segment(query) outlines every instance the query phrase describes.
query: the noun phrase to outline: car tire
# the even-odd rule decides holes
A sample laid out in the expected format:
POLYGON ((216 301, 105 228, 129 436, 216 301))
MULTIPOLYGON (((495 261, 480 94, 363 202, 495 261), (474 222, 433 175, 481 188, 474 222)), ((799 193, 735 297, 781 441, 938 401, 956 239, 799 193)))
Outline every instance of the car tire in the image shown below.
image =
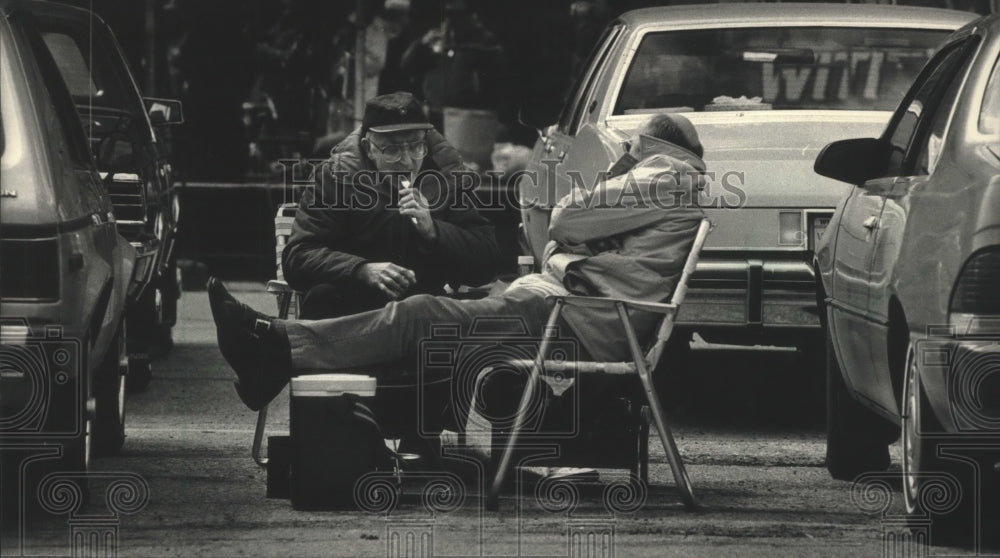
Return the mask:
POLYGON ((159 285, 156 291, 155 307, 157 314, 157 328, 152 332, 150 347, 150 355, 153 360, 166 356, 173 347, 172 328, 176 323, 177 317, 178 300, 181 295, 181 280, 179 270, 177 266, 177 256, 172 255, 159 281, 159 285))
POLYGON ((903 400, 902 457, 902 480, 905 509, 910 528, 916 533, 923 532, 929 535, 929 544, 972 545, 974 534, 975 504, 982 496, 973 493, 972 470, 961 462, 938 458, 937 451, 939 444, 947 441, 942 428, 932 411, 918 375, 912 342, 907 354, 903 400))
POLYGON ((176 324, 178 301, 181 295, 181 288, 182 282, 179 269, 177 263, 177 255, 172 255, 169 260, 163 273, 161 279, 160 291, 162 295, 161 322, 168 331, 172 326, 176 324))
POLYGON ((126 389, 127 393, 139 393, 145 391, 148 387, 152 379, 152 365, 151 360, 147 354, 134 354, 129 356, 129 373, 126 378, 126 389))
POLYGON ((697 389, 696 383, 701 377, 692 374, 690 368, 692 353, 691 344, 693 336, 690 331, 674 331, 665 345, 663 355, 657 368, 654 372, 654 386, 661 401, 661 405, 675 415, 684 415, 689 412, 690 394, 697 389))
POLYGON ((93 391, 96 402, 96 411, 93 428, 93 450, 95 455, 100 456, 118 455, 123 445, 125 438, 125 395, 129 364, 126 349, 126 328, 123 320, 113 343, 109 348, 97 371, 93 381, 93 391))
POLYGON ((791 380, 800 396, 798 400, 790 403, 786 411, 792 410, 810 424, 823 425, 825 420, 826 395, 827 391, 826 384, 827 354, 825 339, 825 334, 819 330, 816 334, 800 341, 796 347, 797 353, 794 366, 800 373, 795 375, 791 380))
POLYGON ((828 331, 826 337, 826 421, 827 439, 826 466, 832 478, 840 480, 853 480, 865 472, 886 470, 891 462, 888 446, 894 437, 895 426, 857 402, 850 395, 834 353, 832 340, 828 331))
MULTIPOLYGON (((163 293, 161 288, 151 284, 147 286, 142 295, 129 306, 127 318, 130 327, 129 336, 129 351, 134 357, 138 354, 144 355, 151 359, 163 356, 168 352, 172 345, 170 327, 163 325, 164 312, 170 309, 164 306, 170 304, 171 295, 163 293)), ((176 298, 172 302, 176 306, 176 298)), ((176 313, 176 307, 172 310, 176 313)))

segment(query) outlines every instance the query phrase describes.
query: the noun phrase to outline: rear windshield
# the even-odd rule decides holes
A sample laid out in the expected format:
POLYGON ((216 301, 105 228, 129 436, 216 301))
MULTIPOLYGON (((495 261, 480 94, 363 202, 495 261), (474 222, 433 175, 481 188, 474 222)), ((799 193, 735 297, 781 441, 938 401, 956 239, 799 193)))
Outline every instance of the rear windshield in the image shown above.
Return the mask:
POLYGON ((948 36, 950 31, 877 28, 817 27, 769 27, 662 32, 646 34, 633 58, 613 114, 633 114, 671 109, 685 111, 797 109, 894 110, 923 65, 948 36))
POLYGON ((111 42, 101 33, 95 32, 92 38, 84 34, 75 33, 67 29, 43 31, 43 37, 76 104, 125 110, 136 115, 142 113, 142 107, 137 106, 128 91, 131 86, 120 66, 124 64, 120 59, 116 65, 117 52, 111 42), (94 47, 91 57, 90 45, 94 47))

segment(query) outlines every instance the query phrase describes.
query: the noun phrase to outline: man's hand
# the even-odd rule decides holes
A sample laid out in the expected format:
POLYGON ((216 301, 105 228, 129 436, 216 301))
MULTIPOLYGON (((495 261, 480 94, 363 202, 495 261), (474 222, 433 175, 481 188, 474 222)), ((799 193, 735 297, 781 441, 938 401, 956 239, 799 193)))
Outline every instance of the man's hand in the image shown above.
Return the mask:
POLYGON ((420 191, 412 188, 402 188, 399 190, 400 196, 399 202, 401 215, 410 217, 413 221, 418 233, 429 242, 434 242, 437 238, 437 229, 429 209, 429 204, 427 200, 420 191))
POLYGON ((411 270, 389 262, 373 262, 361 265, 357 271, 357 275, 363 282, 380 290, 393 300, 399 299, 416 281, 415 273, 411 270))

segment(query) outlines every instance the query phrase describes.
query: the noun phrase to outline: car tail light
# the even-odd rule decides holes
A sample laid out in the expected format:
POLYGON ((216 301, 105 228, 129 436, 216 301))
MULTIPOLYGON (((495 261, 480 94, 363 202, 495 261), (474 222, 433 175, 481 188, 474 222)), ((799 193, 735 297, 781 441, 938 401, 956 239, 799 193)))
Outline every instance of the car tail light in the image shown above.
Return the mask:
POLYGON ((791 212, 784 211, 779 213, 779 245, 784 246, 802 246, 804 236, 802 222, 802 213, 797 211, 791 212))
POLYGON ((952 294, 950 306, 950 321, 957 334, 973 335, 1000 334, 1000 291, 997 287, 1000 283, 1000 248, 992 248, 976 253, 966 262, 959 276, 952 294))
POLYGON ((0 242, 0 297, 6 300, 19 299, 26 300, 53 301, 59 299, 60 283, 59 248, 56 238, 48 239, 5 239, 0 242))

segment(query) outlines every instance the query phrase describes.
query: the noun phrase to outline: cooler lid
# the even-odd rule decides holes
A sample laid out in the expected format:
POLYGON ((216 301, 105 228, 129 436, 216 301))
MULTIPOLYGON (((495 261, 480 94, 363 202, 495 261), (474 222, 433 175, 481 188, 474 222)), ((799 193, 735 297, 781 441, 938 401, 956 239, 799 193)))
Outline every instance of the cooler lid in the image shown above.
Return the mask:
POLYGON ((376 386, 376 378, 362 374, 333 373, 332 374, 305 375, 291 378, 291 395, 295 397, 325 397, 336 396, 346 393, 351 393, 365 397, 374 397, 376 386))

